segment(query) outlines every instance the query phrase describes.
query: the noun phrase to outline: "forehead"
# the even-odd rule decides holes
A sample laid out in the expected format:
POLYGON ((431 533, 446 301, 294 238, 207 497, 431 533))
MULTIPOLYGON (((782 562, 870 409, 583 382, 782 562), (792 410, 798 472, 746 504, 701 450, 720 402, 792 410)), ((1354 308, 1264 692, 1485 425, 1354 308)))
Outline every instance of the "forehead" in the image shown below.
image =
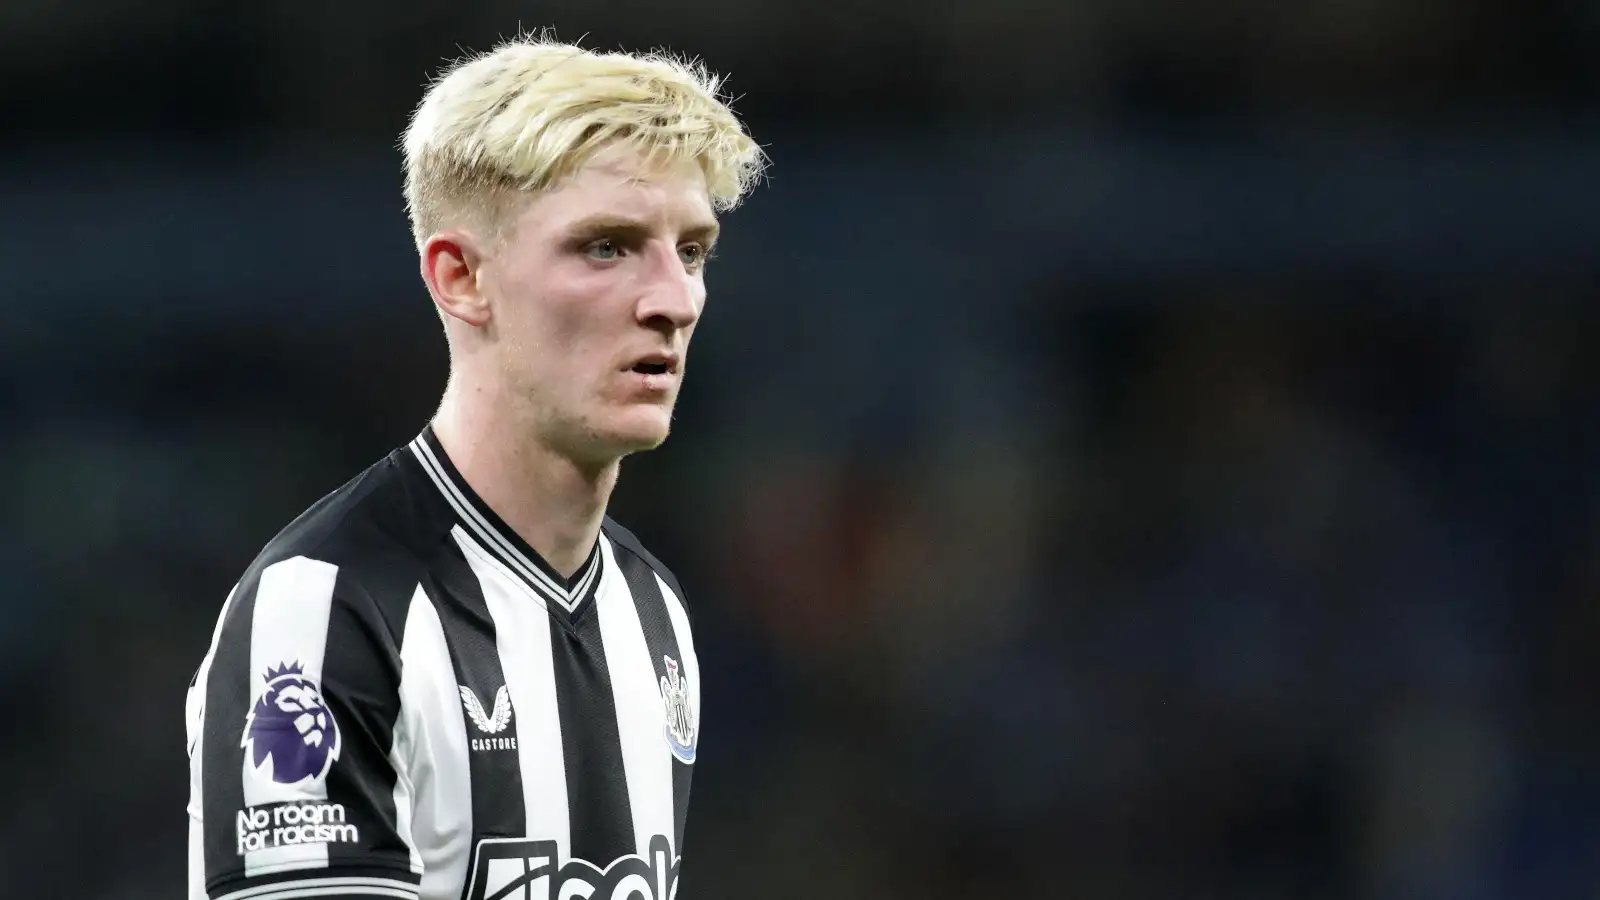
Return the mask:
POLYGON ((612 217, 680 230, 713 227, 717 224, 703 172, 694 162, 649 166, 637 152, 625 149, 610 149, 597 154, 561 183, 535 197, 519 217, 524 227, 531 226, 541 232, 560 231, 574 223, 597 217, 612 217))

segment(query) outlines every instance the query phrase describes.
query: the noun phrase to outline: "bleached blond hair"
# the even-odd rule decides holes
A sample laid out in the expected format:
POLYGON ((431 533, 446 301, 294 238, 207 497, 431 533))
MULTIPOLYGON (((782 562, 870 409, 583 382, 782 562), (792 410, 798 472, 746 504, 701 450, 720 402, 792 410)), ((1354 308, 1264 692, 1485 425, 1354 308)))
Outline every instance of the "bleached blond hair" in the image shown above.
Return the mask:
POLYGON ((647 165, 697 164, 704 176, 714 210, 731 210, 746 196, 764 168, 765 157, 721 94, 723 80, 700 63, 663 52, 640 54, 592 51, 539 36, 526 36, 455 63, 431 83, 404 136, 405 195, 414 238, 419 245, 442 228, 471 224, 499 236, 520 199, 558 184, 606 147, 624 144, 642 153, 647 165))

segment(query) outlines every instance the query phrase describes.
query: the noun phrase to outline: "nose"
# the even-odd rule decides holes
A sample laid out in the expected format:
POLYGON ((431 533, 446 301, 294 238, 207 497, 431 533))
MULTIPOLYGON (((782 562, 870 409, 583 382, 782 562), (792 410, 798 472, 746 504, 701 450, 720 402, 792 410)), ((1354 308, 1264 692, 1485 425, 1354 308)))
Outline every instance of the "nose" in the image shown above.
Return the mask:
POLYGON ((651 269, 648 282, 636 307, 637 316, 640 323, 654 328, 676 330, 686 329, 697 321, 704 303, 704 285, 700 278, 686 269, 675 248, 668 248, 665 254, 661 254, 651 269))

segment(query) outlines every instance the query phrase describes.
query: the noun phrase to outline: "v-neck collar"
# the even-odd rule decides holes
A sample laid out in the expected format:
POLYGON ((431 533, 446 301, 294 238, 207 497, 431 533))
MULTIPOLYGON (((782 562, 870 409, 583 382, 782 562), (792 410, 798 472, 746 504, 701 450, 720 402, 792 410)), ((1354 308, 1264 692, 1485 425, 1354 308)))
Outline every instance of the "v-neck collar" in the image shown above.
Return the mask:
POLYGON ((547 602, 547 608, 564 610, 570 617, 576 617, 581 607, 594 596, 600 583, 604 562, 598 537, 586 560, 570 578, 563 577, 536 551, 501 519, 464 480, 442 447, 430 424, 408 445, 425 473, 453 510, 460 524, 483 548, 547 602))

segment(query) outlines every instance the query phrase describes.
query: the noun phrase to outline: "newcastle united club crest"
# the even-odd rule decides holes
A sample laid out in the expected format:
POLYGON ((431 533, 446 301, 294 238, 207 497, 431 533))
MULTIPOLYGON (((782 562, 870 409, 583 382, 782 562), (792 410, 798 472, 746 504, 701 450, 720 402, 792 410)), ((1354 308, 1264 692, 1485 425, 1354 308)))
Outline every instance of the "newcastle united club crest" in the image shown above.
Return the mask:
POLYGON ((667 673, 659 680, 665 707, 665 738, 674 757, 687 764, 693 764, 696 756, 696 712, 693 707, 688 680, 680 671, 679 664, 670 657, 663 657, 667 673))

